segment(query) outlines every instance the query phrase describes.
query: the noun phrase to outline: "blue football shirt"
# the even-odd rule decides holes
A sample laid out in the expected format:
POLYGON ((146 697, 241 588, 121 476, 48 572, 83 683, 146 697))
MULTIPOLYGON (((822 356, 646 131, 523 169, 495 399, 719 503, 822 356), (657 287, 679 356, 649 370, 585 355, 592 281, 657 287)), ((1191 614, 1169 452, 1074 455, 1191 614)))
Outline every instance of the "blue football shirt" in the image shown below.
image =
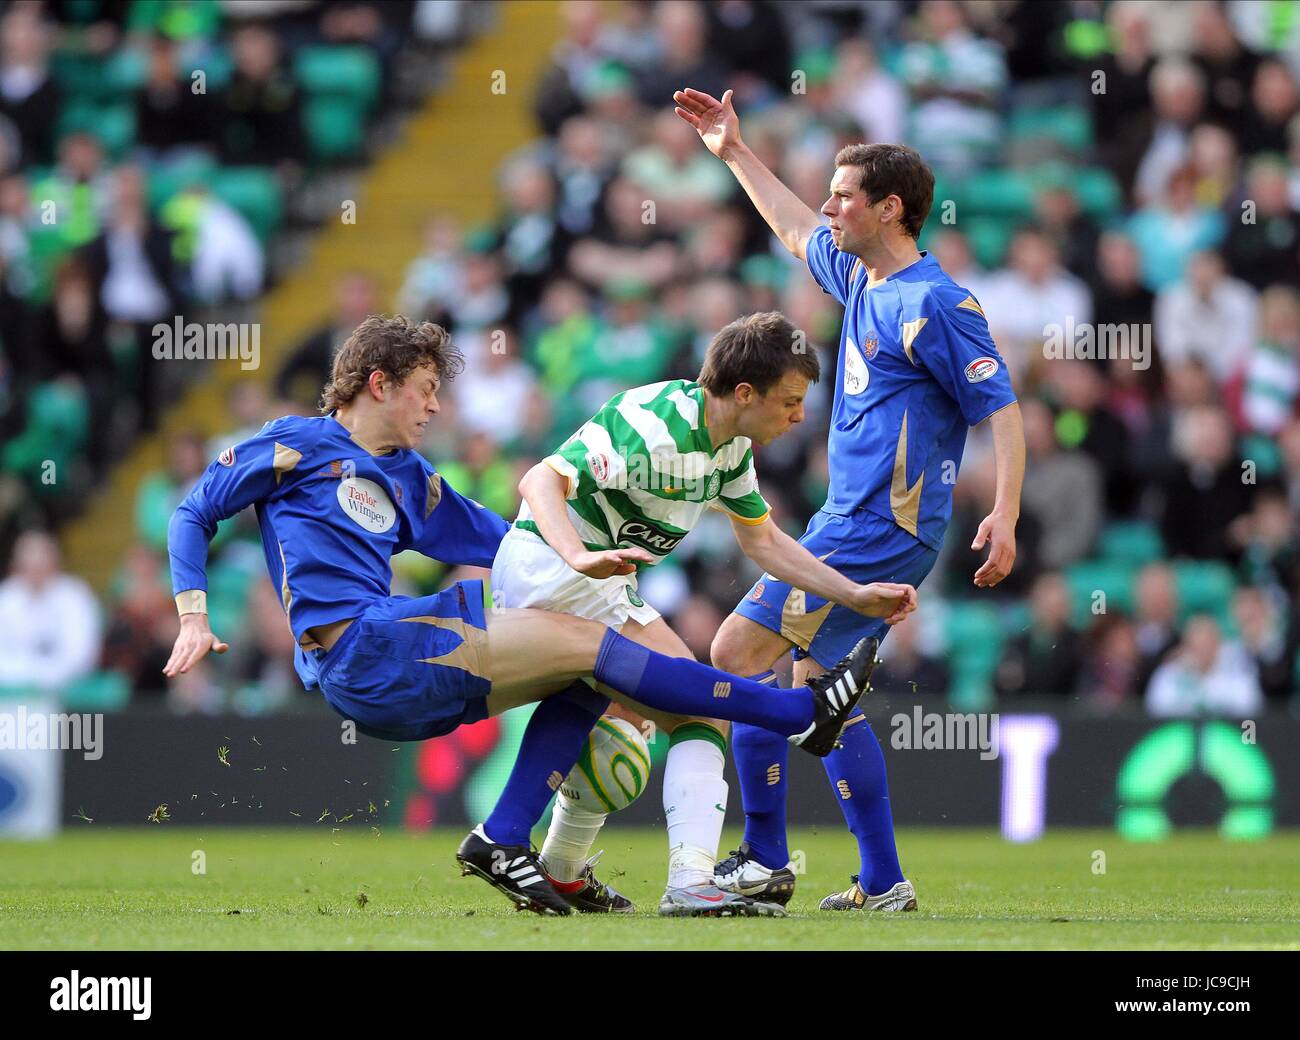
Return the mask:
POLYGON ((334 417, 288 417, 269 422, 259 434, 226 450, 213 462, 173 515, 168 538, 174 593, 208 589, 205 569, 208 545, 219 521, 255 505, 268 572, 279 593, 299 649, 295 662, 306 686, 314 685, 316 667, 301 651, 315 649, 307 629, 359 616, 371 602, 391 596, 391 556, 410 548, 449 564, 490 567, 508 525, 501 517, 456 492, 419 453, 405 448, 375 455, 357 442, 334 417))
POLYGON ((974 296, 951 280, 930 253, 871 287, 859 258, 836 249, 829 228, 821 226, 809 237, 806 253, 809 270, 822 288, 845 307, 829 436, 829 491, 825 511, 846 516, 862 508, 890 520, 932 548, 939 549, 952 510, 952 496, 968 429, 1015 400, 1005 364, 991 338, 983 311, 974 296))

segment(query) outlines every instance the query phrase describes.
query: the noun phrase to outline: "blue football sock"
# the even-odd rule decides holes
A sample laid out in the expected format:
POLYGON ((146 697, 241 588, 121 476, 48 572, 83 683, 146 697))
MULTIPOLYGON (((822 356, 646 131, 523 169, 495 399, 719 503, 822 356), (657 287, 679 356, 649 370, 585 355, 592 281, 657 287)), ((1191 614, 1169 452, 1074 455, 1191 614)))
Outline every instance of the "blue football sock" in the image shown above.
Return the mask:
POLYGON ((528 722, 510 776, 492 812, 484 823, 484 830, 491 841, 509 845, 529 845, 531 828, 539 821, 555 791, 551 782, 555 775, 566 777, 576 763, 590 731, 609 705, 609 699, 597 693, 585 682, 579 680, 560 692, 541 701, 528 722))
POLYGON ((849 828, 858 841, 861 862, 859 884, 870 895, 882 894, 904 879, 897 856, 884 757, 876 737, 860 709, 854 709, 840 736, 841 748, 834 751, 823 760, 827 774, 849 828))
MULTIPOLYGON (((752 858, 769 869, 783 868, 789 860, 786 835, 787 768, 790 744, 781 735, 745 723, 736 723, 733 727, 732 746, 739 779, 745 816, 744 841, 752 858)), ((748 678, 774 688, 778 687, 778 676, 770 670, 748 678)))
POLYGON ((695 661, 658 654, 609 630, 603 640, 596 660, 594 674, 598 680, 649 707, 674 714, 749 723, 788 736, 805 731, 814 719, 813 693, 805 688, 783 691, 720 671, 695 661))

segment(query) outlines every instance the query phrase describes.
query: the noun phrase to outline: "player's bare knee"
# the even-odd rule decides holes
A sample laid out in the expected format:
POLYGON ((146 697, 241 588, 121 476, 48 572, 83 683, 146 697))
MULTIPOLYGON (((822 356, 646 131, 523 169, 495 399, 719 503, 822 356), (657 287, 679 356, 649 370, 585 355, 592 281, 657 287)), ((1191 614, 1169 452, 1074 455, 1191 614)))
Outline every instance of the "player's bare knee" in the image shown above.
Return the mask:
POLYGON ((710 657, 714 667, 740 676, 749 676, 765 670, 766 666, 758 662, 757 648, 750 639, 746 638, 740 626, 730 624, 730 617, 719 629, 712 642, 710 649, 710 657))

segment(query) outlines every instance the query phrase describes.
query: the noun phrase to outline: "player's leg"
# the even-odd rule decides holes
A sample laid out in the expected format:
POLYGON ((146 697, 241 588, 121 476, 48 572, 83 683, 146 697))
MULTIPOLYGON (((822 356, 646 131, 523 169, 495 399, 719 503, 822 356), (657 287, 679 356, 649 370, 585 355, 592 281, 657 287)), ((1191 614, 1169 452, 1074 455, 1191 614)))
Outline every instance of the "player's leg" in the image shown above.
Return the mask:
MULTIPOLYGON (((794 890, 794 875, 788 868, 789 856, 786 834, 786 813, 789 742, 767 730, 739 723, 733 728, 732 751, 739 779, 745 823, 741 846, 717 865, 716 875, 724 887, 743 894, 787 903, 794 890)), ((714 666, 745 676, 775 688, 780 684, 772 666, 793 645, 784 636, 750 617, 734 612, 723 622, 710 650, 714 666)))
MULTIPOLYGON (((598 622, 540 610, 508 609, 492 611, 487 619, 487 645, 493 687, 486 700, 488 714, 494 714, 535 700, 588 674, 640 705, 670 714, 701 718, 714 717, 761 726, 808 743, 813 727, 823 728, 826 703, 833 705, 845 700, 837 690, 818 692, 806 687, 781 692, 689 659, 674 658, 644 647, 598 622)), ((860 696, 856 682, 846 678, 843 686, 854 704, 860 696)), ((859 665, 861 654, 844 660, 846 675, 859 665)))

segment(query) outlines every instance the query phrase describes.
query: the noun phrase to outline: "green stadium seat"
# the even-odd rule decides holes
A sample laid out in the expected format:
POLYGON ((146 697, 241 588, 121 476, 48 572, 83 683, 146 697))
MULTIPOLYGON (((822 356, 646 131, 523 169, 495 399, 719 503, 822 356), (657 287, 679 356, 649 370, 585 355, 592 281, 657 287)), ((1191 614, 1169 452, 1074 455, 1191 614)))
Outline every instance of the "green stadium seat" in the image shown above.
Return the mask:
POLYGON ((953 707, 962 710, 977 710, 987 706, 992 700, 991 679, 1001 655, 1004 637, 1004 628, 995 609, 985 604, 956 602, 950 604, 945 622, 945 632, 952 677, 949 699, 953 707))
POLYGON ((148 77, 149 60, 145 53, 134 48, 123 47, 115 51, 102 66, 100 78, 99 96, 102 101, 127 100, 144 86, 148 77))
POLYGON ((965 200, 964 215, 959 213, 959 222, 968 216, 986 216, 1015 221, 1028 220, 1034 213, 1035 185, 1031 177, 1022 171, 1006 169, 996 169, 979 172, 966 179, 963 189, 965 200))
POLYGON ((1232 571, 1226 564, 1215 561, 1178 560, 1172 564, 1181 607, 1181 619, 1185 621, 1191 615, 1199 613, 1209 614, 1225 625, 1231 621, 1230 605, 1235 583, 1232 571))
POLYGON ((151 209, 156 213, 171 199, 191 185, 211 183, 217 165, 214 159, 201 152, 187 153, 184 160, 153 169, 149 172, 148 199, 151 209))
POLYGON ((349 98, 366 111, 378 101, 380 86, 380 72, 379 61, 371 50, 362 46, 342 46, 314 45, 301 48, 295 60, 295 75, 303 90, 312 97, 326 96, 349 98))
POLYGON ((50 66, 53 78, 65 96, 70 98, 98 96, 103 78, 103 61, 98 57, 67 51, 57 50, 51 55, 50 66))
POLYGON ((1105 593, 1104 606, 1107 612, 1117 609, 1132 613, 1134 599, 1134 566, 1125 560, 1102 559, 1082 561, 1066 568, 1065 576, 1071 591, 1073 607, 1072 622, 1078 628, 1087 628, 1094 618, 1094 601, 1094 594, 1099 591, 1105 593))
POLYGON ((95 672, 71 684, 63 693, 62 706, 64 710, 75 712, 111 712, 123 709, 130 700, 131 692, 128 678, 118 671, 107 670, 95 672))
POLYGON ((1135 569, 1161 558, 1164 553, 1163 541, 1158 531, 1153 525, 1140 521, 1123 521, 1109 524, 1102 533, 1099 542, 1099 551, 1103 559, 1127 564, 1135 569))
POLYGON ((1083 152, 1093 144, 1094 136, 1090 113, 1083 107, 1078 105, 1023 106, 1012 112, 1008 122, 1008 132, 1011 140, 1047 139, 1074 153, 1083 152))
POLYGON ((135 141, 136 129, 135 107, 129 102, 100 104, 84 99, 77 99, 65 105, 60 113, 57 123, 57 137, 77 132, 87 132, 96 137, 110 159, 120 159, 135 141))
POLYGON ((312 156, 323 160, 332 161, 356 157, 362 151, 366 120, 366 109, 351 98, 322 96, 308 99, 304 107, 304 128, 312 156))
POLYGON ((986 270, 992 270, 1001 266, 1012 238, 1018 229, 1017 224, 1003 218, 973 216, 963 220, 959 215, 958 228, 964 231, 977 263, 986 270))
POLYGON ((249 221, 260 240, 264 243, 278 230, 283 216, 283 195, 279 179, 272 169, 258 166, 214 168, 209 181, 212 194, 237 210, 249 221))
POLYGON ((1122 205, 1122 192, 1118 182, 1110 171, 1099 167, 1092 167, 1074 170, 1072 183, 1084 214, 1099 221, 1112 217, 1119 213, 1122 205))

